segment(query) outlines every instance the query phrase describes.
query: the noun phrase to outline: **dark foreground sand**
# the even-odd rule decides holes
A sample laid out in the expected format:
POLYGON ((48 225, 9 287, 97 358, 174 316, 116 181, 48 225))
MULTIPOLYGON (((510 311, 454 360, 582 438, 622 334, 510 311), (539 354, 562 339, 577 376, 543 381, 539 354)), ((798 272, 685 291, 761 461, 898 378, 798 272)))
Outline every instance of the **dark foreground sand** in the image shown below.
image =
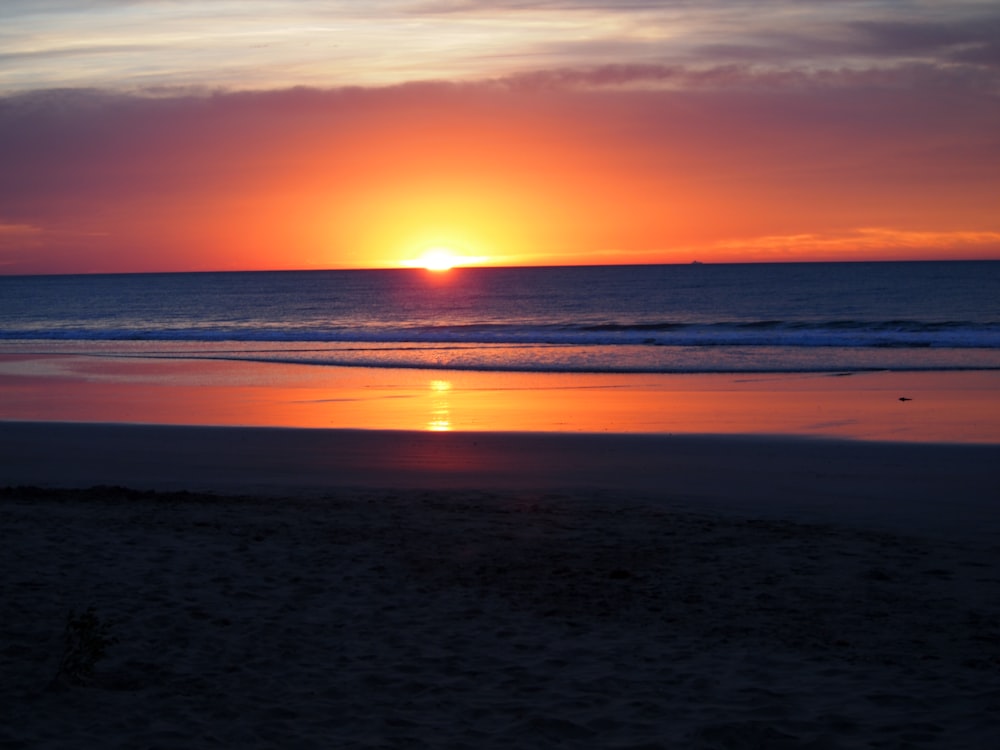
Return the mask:
POLYGON ((0 747, 364 747, 995 748, 1000 734, 1000 533, 996 446, 908 446, 799 440, 379 433, 9 424, 0 424, 0 485, 45 485, 0 492, 0 747), (117 638, 89 684, 48 690, 61 654, 65 613, 91 606, 117 638), (157 494, 110 488, 64 489, 125 483, 157 494))

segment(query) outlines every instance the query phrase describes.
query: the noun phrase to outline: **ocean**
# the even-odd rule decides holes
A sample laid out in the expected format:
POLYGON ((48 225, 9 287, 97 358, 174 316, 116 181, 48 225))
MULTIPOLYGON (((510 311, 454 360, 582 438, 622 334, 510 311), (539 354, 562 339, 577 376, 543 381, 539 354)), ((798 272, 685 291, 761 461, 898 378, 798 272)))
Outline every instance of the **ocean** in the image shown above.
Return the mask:
POLYGON ((342 271, 246 272, 0 277, 0 353, 65 353, 120 357, 235 360, 381 368, 584 373, 685 373, 1000 370, 1000 261, 967 261, 502 268, 459 268, 442 273, 411 269, 342 271))

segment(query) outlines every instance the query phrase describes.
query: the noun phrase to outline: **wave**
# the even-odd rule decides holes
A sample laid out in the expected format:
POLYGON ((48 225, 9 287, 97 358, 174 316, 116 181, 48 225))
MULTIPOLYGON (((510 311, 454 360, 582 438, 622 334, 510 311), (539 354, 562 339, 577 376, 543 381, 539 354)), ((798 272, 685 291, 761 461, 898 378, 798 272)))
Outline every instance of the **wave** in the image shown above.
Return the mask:
POLYGON ((771 357, 749 360, 739 364, 719 359, 706 362, 691 360, 664 362, 626 362, 606 360, 581 362, 559 359, 550 361, 510 358, 501 362, 457 359, 449 357, 438 359, 350 356, 301 358, 285 355, 268 356, 259 354, 213 355, 203 357, 219 360, 298 365, 313 365, 333 367, 359 367, 377 369, 407 369, 441 371, 508 372, 654 375, 659 374, 719 374, 802 373, 847 375, 860 372, 890 371, 901 372, 1000 371, 1000 359, 957 361, 953 359, 938 361, 863 360, 853 361, 847 358, 830 361, 803 360, 798 358, 771 357))
POLYGON ((526 324, 382 325, 357 328, 319 325, 201 323, 193 326, 108 327, 93 325, 63 326, 51 328, 29 326, 0 329, 0 340, 139 342, 272 343, 346 344, 351 343, 385 344, 552 345, 599 346, 853 348, 971 348, 1000 349, 1000 323, 978 323, 955 321, 933 322, 902 320, 874 321, 836 320, 817 322, 762 320, 706 323, 650 322, 590 322, 582 324, 526 324))

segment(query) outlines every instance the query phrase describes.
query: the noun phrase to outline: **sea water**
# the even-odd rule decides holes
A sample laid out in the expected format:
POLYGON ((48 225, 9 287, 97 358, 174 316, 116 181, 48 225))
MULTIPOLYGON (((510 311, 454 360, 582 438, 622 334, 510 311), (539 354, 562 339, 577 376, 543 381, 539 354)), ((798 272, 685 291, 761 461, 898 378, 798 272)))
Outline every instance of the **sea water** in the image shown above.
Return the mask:
POLYGON ((200 358, 343 366, 545 372, 644 373, 805 372, 1000 369, 1000 261, 750 264, 516 268, 460 268, 441 273, 413 269, 385 270, 0 277, 0 352, 71 353, 121 357, 200 358))

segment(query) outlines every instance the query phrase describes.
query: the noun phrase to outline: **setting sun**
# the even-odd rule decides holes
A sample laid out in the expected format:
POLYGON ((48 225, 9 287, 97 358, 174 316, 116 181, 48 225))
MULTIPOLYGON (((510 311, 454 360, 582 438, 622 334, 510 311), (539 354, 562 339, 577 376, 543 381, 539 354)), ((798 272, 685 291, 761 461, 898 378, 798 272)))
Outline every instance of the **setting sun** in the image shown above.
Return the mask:
POLYGON ((448 271, 457 266, 471 265, 483 263, 486 259, 482 257, 467 256, 457 252, 446 246, 434 246, 428 248, 415 258, 402 261, 402 265, 414 268, 422 268, 429 271, 438 272, 448 271))
POLYGON ((436 247, 427 250, 420 258, 420 265, 430 271, 448 271, 456 265, 456 256, 450 249, 443 247, 436 247))

